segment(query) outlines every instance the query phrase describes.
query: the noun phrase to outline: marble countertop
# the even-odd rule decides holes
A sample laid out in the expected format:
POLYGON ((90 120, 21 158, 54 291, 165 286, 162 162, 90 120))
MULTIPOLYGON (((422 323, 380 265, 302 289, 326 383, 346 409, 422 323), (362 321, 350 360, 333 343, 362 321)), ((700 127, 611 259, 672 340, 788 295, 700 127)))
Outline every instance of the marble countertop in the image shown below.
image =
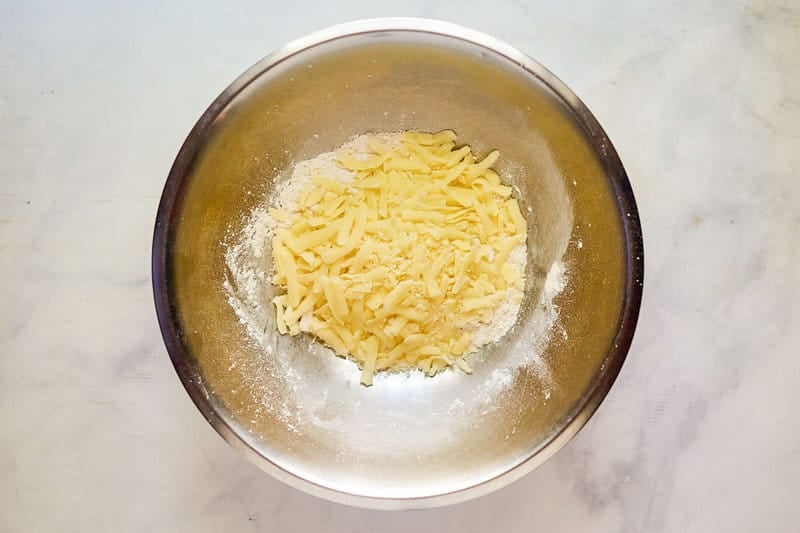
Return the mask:
POLYGON ((699 532, 796 531, 800 520, 800 423, 800 206, 800 8, 790 0, 735 2, 549 2, 353 2, 344 8, 336 3, 87 2, 16 2, 3 5, 0 34, 0 531, 330 531, 363 532, 437 531, 699 532), (581 96, 607 130, 627 167, 640 206, 647 254, 645 297, 635 343, 616 385, 587 428, 542 468, 507 488, 462 505, 430 511, 388 513, 344 507, 304 495, 263 474, 224 443, 194 408, 168 361, 156 322, 150 287, 150 243, 155 212, 166 174, 189 128, 215 96, 242 71, 282 43, 334 22, 383 15, 427 16, 464 24, 506 39, 548 66, 581 96))

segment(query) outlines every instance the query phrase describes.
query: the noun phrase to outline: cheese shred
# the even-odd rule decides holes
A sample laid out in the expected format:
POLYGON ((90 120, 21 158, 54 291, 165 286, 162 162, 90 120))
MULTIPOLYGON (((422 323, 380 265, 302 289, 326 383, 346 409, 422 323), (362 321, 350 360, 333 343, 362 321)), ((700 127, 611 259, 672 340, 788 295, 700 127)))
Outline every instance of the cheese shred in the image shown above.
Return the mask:
POLYGON ((469 374, 472 370, 464 359, 478 325, 487 323, 504 300, 520 292, 525 276, 518 264, 507 261, 514 247, 527 241, 527 225, 517 201, 491 168, 501 154, 495 150, 479 161, 468 146, 457 147, 455 132, 447 130, 436 133, 404 132, 399 146, 390 148, 373 137, 368 144, 370 153, 365 160, 348 153, 338 153, 337 164, 354 175, 353 182, 346 184, 318 174, 301 194, 295 210, 273 209, 270 213, 280 226, 272 242, 275 273, 272 281, 284 292, 273 300, 278 333, 296 335, 305 330, 323 341, 339 355, 353 359, 361 368, 361 383, 370 386, 376 371, 416 368, 431 376, 452 365, 469 374))

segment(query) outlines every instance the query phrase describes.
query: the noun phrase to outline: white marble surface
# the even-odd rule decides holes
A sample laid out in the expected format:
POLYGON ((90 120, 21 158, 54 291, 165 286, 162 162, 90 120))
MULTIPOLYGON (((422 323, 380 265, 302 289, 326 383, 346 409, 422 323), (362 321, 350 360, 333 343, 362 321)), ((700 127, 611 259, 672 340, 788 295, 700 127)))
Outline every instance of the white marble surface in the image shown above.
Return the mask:
POLYGON ((585 2, 359 1, 342 8, 333 2, 287 3, 261 0, 233 5, 205 2, 0 2, 0 478, 0 532, 21 531, 441 531, 484 532, 502 524, 502 531, 703 532, 798 531, 800 484, 800 236, 800 8, 792 0, 740 2, 585 2), (163 181, 185 134, 208 103, 239 73, 279 44, 331 23, 378 15, 430 16, 469 25, 504 38, 548 65, 583 98, 609 132, 629 171, 642 213, 647 259, 645 299, 638 331, 629 359, 608 399, 582 433, 545 466, 510 487, 464 505, 424 512, 390 513, 353 509, 308 497, 265 476, 226 445, 196 411, 180 385, 162 346, 151 300, 149 256, 152 225, 163 181))

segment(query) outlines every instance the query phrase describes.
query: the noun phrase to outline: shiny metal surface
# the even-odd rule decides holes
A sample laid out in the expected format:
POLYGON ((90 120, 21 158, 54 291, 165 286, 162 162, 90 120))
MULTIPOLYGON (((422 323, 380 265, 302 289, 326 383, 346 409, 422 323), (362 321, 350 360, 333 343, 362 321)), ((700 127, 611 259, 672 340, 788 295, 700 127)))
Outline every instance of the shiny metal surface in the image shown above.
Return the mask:
POLYGON ((165 343, 180 378, 201 412, 229 443, 269 473, 310 494, 349 504, 388 509, 430 507, 463 501, 501 487, 531 471, 563 446, 591 416, 613 383, 632 339, 642 293, 643 247, 636 206, 624 169, 601 127, 574 94, 541 65, 506 44, 458 26, 420 19, 382 19, 346 24, 302 38, 261 61, 236 80, 205 112, 180 150, 166 183, 156 222, 153 249, 153 280, 157 311, 165 343), (364 131, 455 128, 460 140, 482 153, 497 147, 504 161, 498 170, 515 184, 523 207, 530 207, 528 283, 522 316, 508 337, 472 358, 473 376, 452 372, 429 380, 417 375, 382 376, 371 389, 359 386, 356 366, 331 356, 310 339, 278 337, 269 319, 264 325, 266 352, 250 341, 226 299, 224 247, 242 226, 244 216, 275 189, 274 177, 296 162, 332 149, 364 131), (542 340, 540 299, 546 271, 563 255, 568 284, 556 301, 560 315, 554 333, 542 340))

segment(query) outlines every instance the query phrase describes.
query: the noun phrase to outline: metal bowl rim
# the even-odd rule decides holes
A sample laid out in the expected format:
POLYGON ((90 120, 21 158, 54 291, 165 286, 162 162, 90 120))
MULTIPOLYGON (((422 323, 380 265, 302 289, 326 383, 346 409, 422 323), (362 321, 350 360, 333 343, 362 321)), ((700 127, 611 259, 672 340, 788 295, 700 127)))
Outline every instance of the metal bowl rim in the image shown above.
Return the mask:
POLYGON ((436 507, 458 503, 492 492, 526 475, 551 457, 577 433, 595 412, 609 391, 619 373, 633 339, 643 292, 644 256, 642 232, 637 207, 629 180, 617 153, 602 127, 584 104, 560 79, 539 63, 514 47, 489 35, 454 24, 430 19, 393 17, 359 20, 326 28, 291 42, 261 60, 242 74, 217 97, 201 116, 186 138, 169 172, 157 211, 152 246, 152 280, 157 317, 164 342, 178 376, 195 405, 223 439, 263 470, 299 490, 331 501, 361 507, 392 510, 436 507), (169 284, 168 245, 172 237, 172 225, 181 199, 186 177, 209 128, 223 110, 246 87, 264 73, 292 56, 331 41, 356 35, 389 31, 431 34, 464 41, 505 57, 545 84, 572 112, 594 146, 615 194, 622 218, 626 255, 626 275, 624 300, 615 338, 599 376, 584 394, 568 421, 539 448, 498 476, 451 492, 410 498, 379 498, 346 492, 314 483, 284 469, 257 451, 216 409, 197 378, 188 353, 180 338, 180 325, 170 303, 169 284))

